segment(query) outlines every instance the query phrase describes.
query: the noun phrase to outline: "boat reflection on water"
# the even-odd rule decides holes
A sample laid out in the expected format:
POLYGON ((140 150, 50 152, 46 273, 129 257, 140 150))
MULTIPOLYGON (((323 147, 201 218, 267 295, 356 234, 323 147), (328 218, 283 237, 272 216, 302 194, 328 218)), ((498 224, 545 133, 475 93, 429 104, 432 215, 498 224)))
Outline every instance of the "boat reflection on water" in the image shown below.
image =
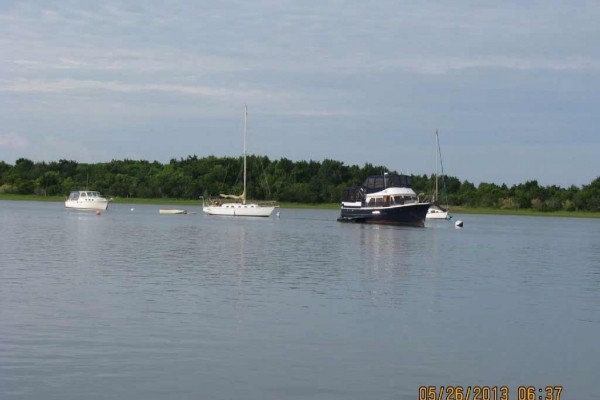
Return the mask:
POLYGON ((373 304, 386 304, 396 306, 401 305, 404 301, 407 289, 411 287, 411 275, 415 265, 418 265, 422 256, 423 244, 419 242, 422 231, 406 226, 372 225, 355 225, 355 229, 343 229, 342 239, 357 244, 343 256, 348 265, 355 265, 359 267, 354 271, 344 271, 343 274, 358 273, 357 282, 361 282, 358 289, 362 297, 368 297, 373 304))

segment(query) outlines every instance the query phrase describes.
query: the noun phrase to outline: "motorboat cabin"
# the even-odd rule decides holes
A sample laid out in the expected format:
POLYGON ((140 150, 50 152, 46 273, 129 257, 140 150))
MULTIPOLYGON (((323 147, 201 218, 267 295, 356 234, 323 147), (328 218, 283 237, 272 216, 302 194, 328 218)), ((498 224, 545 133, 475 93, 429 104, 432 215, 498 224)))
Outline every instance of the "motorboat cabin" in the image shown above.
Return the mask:
POLYGON ((66 208, 82 210, 92 210, 103 211, 107 209, 109 201, 104 197, 97 191, 91 191, 85 190, 81 191, 77 190, 71 191, 65 203, 66 208))

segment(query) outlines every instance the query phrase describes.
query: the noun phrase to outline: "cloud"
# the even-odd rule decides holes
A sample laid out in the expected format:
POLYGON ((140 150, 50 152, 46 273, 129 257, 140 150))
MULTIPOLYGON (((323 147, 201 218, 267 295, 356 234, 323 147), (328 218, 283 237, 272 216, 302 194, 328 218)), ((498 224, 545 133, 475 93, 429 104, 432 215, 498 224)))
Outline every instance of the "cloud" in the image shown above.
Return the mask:
POLYGON ((62 58, 62 57, 57 60, 62 64, 56 67, 59 68, 79 68, 85 65, 86 63, 82 61, 66 58, 62 58))
POLYGON ((443 74, 456 71, 475 69, 498 69, 520 71, 575 71, 580 72, 600 70, 600 60, 582 56, 567 58, 528 57, 506 56, 476 56, 474 57, 419 58, 407 60, 399 60, 395 63, 390 63, 389 67, 397 67, 412 72, 428 74, 443 74))
MULTIPOLYGON (((357 4, 342 8, 338 2, 325 2, 317 8, 310 5, 240 4, 236 11, 224 10, 222 6, 202 7, 175 2, 170 10, 151 4, 139 3, 124 7, 106 2, 101 5, 80 7, 75 4, 55 5, 52 10, 23 5, 1 18, 10 28, 0 28, 6 53, 11 55, 6 61, 36 69, 37 74, 49 69, 102 73, 123 71, 136 77, 146 72, 165 72, 172 76, 251 71, 321 72, 330 73, 338 71, 352 73, 395 68, 426 74, 440 74, 472 68, 498 68, 514 70, 600 70, 600 63, 591 48, 569 32, 556 39, 553 28, 565 18, 548 10, 507 5, 503 7, 473 7, 464 4, 431 6, 415 5, 408 7, 391 4, 374 7, 357 4), (581 49, 569 45, 569 40, 576 42, 581 49), (231 30, 229 24, 234 21, 237 29, 231 30), (549 52, 548 41, 555 45, 549 52), (273 23, 264 24, 265 18, 273 23)), ((584 16, 576 15, 575 20, 585 24, 584 16)))
MULTIPOLYGON (((327 158, 348 155, 348 134, 363 138, 366 131, 385 138, 390 145, 380 150, 398 159, 392 144, 417 131, 438 129, 462 133, 454 138, 461 143, 528 145, 533 142, 588 143, 594 140, 600 69, 600 54, 598 47, 600 7, 597 3, 529 2, 482 3, 467 1, 414 2, 382 0, 376 4, 333 0, 303 2, 260 0, 205 3, 173 0, 167 3, 133 0, 84 3, 69 0, 49 2, 15 2, 0 9, 0 118, 5 132, 26 132, 37 155, 56 158, 78 142, 84 147, 68 150, 70 158, 113 156, 123 151, 122 139, 142 137, 150 126, 196 140, 200 132, 212 132, 201 147, 213 151, 242 104, 250 105, 255 126, 275 137, 274 155, 305 151, 311 157, 315 148, 313 138, 325 138, 319 148, 327 158), (85 142, 93 127, 103 139, 95 143, 85 142), (59 142, 43 139, 46 133, 53 132, 59 142), (44 152, 44 146, 55 149, 53 155, 44 152)), ((140 155, 167 158, 174 154, 169 135, 158 135, 140 155)), ((20 142, 4 134, 0 142, 7 158, 15 154, 6 147, 20 142)), ((365 147, 355 150, 363 157, 365 147)))
POLYGON ((71 140, 66 140, 56 135, 46 135, 41 138, 40 145, 34 150, 35 158, 44 160, 48 159, 57 160, 62 158, 67 159, 75 159, 80 160, 83 162, 93 162, 106 158, 102 151, 94 149, 88 142, 85 143, 75 142, 71 140))
POLYGON ((10 132, 6 134, 0 134, 0 147, 8 149, 18 150, 27 148, 29 146, 29 142, 26 137, 17 134, 13 132, 10 132))
POLYGON ((160 92, 165 94, 195 96, 204 98, 223 99, 261 99, 265 100, 275 98, 281 99, 285 97, 285 93, 270 92, 242 87, 212 87, 193 85, 150 83, 128 83, 113 81, 59 79, 61 80, 22 80, 0 84, 0 92, 27 94, 44 93, 55 94, 83 93, 88 97, 92 97, 94 92, 111 92, 125 94, 141 94, 149 92, 160 92))
POLYGON ((6 84, 5 86, 0 88, 1 91, 24 93, 34 93, 38 92, 47 93, 56 93, 79 90, 101 90, 126 93, 152 91, 169 92, 183 94, 207 96, 226 96, 232 94, 232 90, 228 89, 211 88, 200 86, 192 86, 169 84, 142 83, 140 84, 111 81, 81 80, 64 79, 55 81, 41 80, 23 80, 18 82, 6 84))

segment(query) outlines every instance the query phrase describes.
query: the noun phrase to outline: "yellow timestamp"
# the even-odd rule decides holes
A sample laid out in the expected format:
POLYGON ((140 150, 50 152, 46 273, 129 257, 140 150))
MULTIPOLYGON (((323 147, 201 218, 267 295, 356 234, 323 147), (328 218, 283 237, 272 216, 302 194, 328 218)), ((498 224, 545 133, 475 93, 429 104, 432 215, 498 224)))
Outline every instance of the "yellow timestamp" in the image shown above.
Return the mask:
POLYGON ((449 386, 420 386, 418 392, 418 400, 519 400, 560 400, 563 389, 563 386, 544 386, 540 387, 534 386, 519 386, 511 391, 507 386, 465 386, 451 385, 449 386))

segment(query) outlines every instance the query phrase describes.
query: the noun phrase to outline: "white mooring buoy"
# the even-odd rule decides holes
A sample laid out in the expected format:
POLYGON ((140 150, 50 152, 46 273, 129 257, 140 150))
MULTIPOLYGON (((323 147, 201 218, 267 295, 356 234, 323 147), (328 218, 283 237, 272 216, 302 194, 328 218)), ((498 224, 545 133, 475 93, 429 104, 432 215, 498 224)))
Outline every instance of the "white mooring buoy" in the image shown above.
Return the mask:
POLYGON ((457 220, 455 223, 455 227, 458 228, 462 228, 463 226, 463 221, 461 220, 457 220))

